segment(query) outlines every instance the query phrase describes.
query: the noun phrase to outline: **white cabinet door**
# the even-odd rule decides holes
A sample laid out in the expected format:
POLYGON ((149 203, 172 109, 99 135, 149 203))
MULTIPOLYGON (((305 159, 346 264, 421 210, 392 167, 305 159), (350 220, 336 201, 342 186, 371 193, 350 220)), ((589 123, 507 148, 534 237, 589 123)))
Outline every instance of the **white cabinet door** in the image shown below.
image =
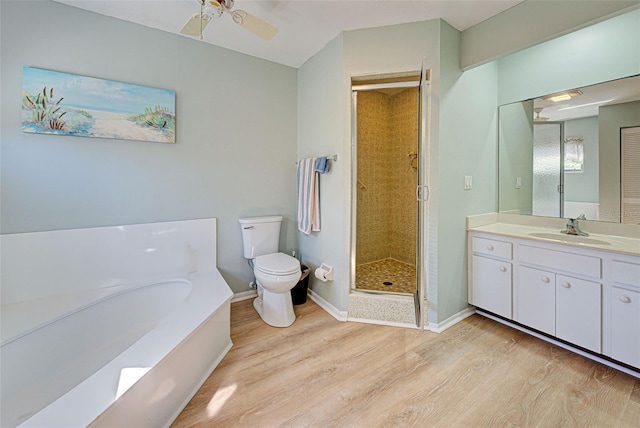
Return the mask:
POLYGON ((611 292, 611 357, 624 363, 640 368, 640 292, 636 292, 616 287, 612 287, 611 292))
POLYGON ((601 292, 601 284, 560 275, 556 275, 556 318, 555 333, 557 337, 592 351, 601 353, 601 292))
POLYGON ((473 261, 472 272, 473 301, 470 303, 477 307, 481 308, 507 318, 511 319, 512 315, 511 307, 512 295, 512 284, 511 263, 474 255, 472 259, 473 261))
POLYGON ((527 326, 548 334, 555 335, 555 274, 551 272, 520 266, 518 278, 518 317, 517 321, 527 326))

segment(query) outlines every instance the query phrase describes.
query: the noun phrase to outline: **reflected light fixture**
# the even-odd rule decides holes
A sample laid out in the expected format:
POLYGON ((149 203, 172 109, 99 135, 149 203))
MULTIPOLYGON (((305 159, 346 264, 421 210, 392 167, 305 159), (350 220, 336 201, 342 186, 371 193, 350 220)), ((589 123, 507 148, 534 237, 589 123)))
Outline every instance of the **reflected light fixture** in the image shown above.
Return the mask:
POLYGON ((543 101, 550 102, 555 102, 566 101, 578 96, 583 93, 579 90, 570 90, 572 91, 567 91, 546 96, 542 98, 543 101))
POLYGON ((611 99, 610 99, 594 102, 583 104, 566 107, 558 109, 558 111, 570 110, 573 109, 585 107, 589 106, 598 105, 604 104, 616 100, 613 98, 611 99))

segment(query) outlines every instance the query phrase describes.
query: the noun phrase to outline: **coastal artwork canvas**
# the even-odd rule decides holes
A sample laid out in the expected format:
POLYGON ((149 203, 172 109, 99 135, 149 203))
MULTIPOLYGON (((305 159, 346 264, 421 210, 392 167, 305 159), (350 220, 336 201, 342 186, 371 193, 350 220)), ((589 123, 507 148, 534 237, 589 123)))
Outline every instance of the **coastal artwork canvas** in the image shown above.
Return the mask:
POLYGON ((171 91, 30 67, 23 67, 22 113, 22 128, 24 132, 133 140, 170 143, 175 143, 175 92, 171 91))

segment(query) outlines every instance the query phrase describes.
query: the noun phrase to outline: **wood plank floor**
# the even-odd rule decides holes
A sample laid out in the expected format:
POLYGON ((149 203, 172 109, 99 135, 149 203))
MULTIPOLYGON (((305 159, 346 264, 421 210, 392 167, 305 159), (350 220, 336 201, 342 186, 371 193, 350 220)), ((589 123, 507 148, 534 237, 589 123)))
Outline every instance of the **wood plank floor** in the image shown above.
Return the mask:
POLYGON ((640 380, 478 315, 469 318, 440 334, 423 331, 337 321, 311 301, 296 307, 297 321, 290 327, 282 330, 263 324, 248 300, 231 305, 231 332, 234 346, 175 422, 172 427, 485 427, 493 426, 542 427, 640 427, 640 380))

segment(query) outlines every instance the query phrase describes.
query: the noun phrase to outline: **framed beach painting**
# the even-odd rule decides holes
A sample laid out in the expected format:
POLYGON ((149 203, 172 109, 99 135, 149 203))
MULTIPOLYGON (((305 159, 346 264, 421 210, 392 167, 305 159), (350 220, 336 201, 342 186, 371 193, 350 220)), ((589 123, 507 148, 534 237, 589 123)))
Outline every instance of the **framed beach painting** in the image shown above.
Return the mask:
POLYGON ((175 92, 167 90, 153 88, 29 67, 23 67, 22 113, 22 130, 25 132, 159 142, 175 144, 175 92))

